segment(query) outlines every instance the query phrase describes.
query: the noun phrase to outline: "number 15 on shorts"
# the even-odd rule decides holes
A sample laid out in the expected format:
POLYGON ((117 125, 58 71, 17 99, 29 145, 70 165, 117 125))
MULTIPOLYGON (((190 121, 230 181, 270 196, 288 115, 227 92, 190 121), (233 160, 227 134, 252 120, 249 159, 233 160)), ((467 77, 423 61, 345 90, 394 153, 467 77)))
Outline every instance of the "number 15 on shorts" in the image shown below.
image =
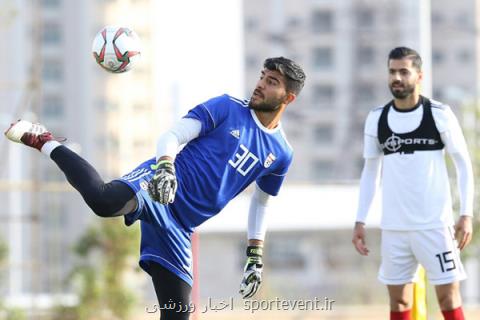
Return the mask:
POLYGON ((446 272, 456 269, 456 265, 454 260, 452 256, 452 251, 446 251, 436 255, 437 258, 440 265, 441 270, 443 273, 446 272))

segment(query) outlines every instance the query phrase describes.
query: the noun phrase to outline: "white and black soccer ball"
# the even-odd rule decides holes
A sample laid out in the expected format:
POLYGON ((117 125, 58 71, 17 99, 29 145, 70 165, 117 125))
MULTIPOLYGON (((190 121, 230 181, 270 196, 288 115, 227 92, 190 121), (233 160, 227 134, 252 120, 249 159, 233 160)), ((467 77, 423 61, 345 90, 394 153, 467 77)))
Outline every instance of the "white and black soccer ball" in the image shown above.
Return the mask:
POLYGON ((94 39, 92 46, 93 55, 97 63, 106 70, 113 73, 122 73, 128 71, 136 64, 140 57, 141 53, 141 45, 138 35, 132 30, 125 27, 111 26, 107 26, 98 32, 94 39))

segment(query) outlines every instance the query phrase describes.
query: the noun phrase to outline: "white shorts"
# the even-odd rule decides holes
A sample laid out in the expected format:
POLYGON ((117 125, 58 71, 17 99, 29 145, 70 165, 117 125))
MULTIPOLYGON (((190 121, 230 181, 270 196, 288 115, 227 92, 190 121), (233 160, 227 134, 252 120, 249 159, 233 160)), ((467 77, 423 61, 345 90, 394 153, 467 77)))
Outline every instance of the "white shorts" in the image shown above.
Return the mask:
POLYGON ((459 252, 455 238, 453 228, 449 227, 427 230, 403 231, 382 230, 381 253, 381 264, 378 276, 379 281, 387 285, 398 285, 416 282, 416 276, 419 263, 423 266, 426 272, 429 282, 434 285, 446 284, 466 279, 466 275, 459 256, 459 252))

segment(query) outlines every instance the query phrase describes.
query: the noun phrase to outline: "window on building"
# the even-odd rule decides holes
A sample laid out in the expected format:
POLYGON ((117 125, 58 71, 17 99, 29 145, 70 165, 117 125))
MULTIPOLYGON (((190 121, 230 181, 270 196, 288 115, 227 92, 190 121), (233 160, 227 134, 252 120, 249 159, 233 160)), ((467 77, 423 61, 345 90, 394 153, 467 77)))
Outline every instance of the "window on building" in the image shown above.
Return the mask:
POLYGON ((43 7, 50 8, 55 8, 60 6, 61 2, 61 0, 42 0, 42 3, 43 7))
POLYGON ((370 28, 374 27, 374 18, 375 18, 373 9, 371 8, 361 8, 363 9, 359 9, 356 13, 356 22, 359 28, 370 28))
POLYGON ((255 31, 258 29, 258 22, 256 18, 252 17, 248 17, 245 21, 245 27, 246 31, 250 32, 255 31))
POLYGON ((370 103, 374 101, 375 97, 375 89, 373 84, 369 83, 358 83, 355 89, 355 97, 357 102, 361 102, 370 103))
POLYGON ((45 81, 58 81, 62 79, 63 78, 63 74, 62 65, 60 61, 56 60, 46 60, 43 65, 42 76, 45 81))
POLYGON ((464 49, 460 49, 457 53, 457 61, 462 64, 466 64, 471 62, 472 58, 472 54, 470 50, 464 49))
POLYGON ((287 133, 288 138, 292 140, 292 141, 294 140, 301 139, 303 135, 303 132, 301 128, 298 127, 300 126, 292 126, 285 130, 287 133))
POLYGON ((245 59, 246 68, 249 69, 257 69, 262 66, 261 65, 258 58, 254 55, 247 55, 245 59))
POLYGON ((42 40, 44 44, 57 44, 61 42, 61 29, 59 25, 55 23, 46 23, 43 28, 42 33, 42 40))
POLYGON ((312 104, 316 106, 321 105, 329 105, 333 104, 335 96, 335 89, 333 85, 329 84, 317 84, 319 85, 315 85, 312 94, 313 99, 312 104))
POLYGON ((315 48, 313 51, 313 64, 316 70, 328 70, 332 68, 333 64, 333 52, 332 48, 325 47, 323 48, 315 48))
POLYGON ((362 45, 357 48, 357 52, 356 54, 358 63, 362 65, 370 65, 374 64, 375 60, 375 52, 374 48, 370 46, 366 46, 362 45))
POLYGON ((287 26, 288 28, 293 29, 298 29, 296 28, 300 27, 302 21, 301 20, 299 17, 291 17, 288 19, 287 26))
POLYGON ((441 51, 437 49, 433 49, 432 54, 432 60, 434 64, 442 64, 444 62, 445 58, 444 53, 441 51))
POLYGON ((358 143, 363 146, 363 133, 365 125, 364 119, 365 120, 366 119, 369 112, 372 108, 372 105, 368 104, 367 104, 360 110, 365 110, 363 111, 357 111, 355 114, 355 119, 353 119, 351 123, 349 132, 352 138, 351 137, 351 142, 358 143))
POLYGON ((440 100, 440 101, 444 99, 443 89, 441 88, 435 88, 434 87, 433 92, 432 98, 436 100, 440 100))
POLYGON ((332 124, 319 124, 314 127, 313 130, 314 137, 315 143, 320 143, 331 142, 333 139, 334 133, 334 129, 332 124))
POLYGON ((471 20, 472 14, 471 14, 467 12, 463 12, 459 14, 458 14, 456 18, 456 24, 454 25, 464 28, 472 27, 473 28, 475 27, 471 25, 471 20))
POLYGON ((293 108, 289 108, 285 114, 286 120, 287 118, 289 122, 290 121, 297 123, 297 124, 302 122, 303 120, 304 122, 304 114, 303 112, 298 110, 298 109, 293 108))
POLYGON ((47 96, 44 98, 43 105, 43 112, 44 116, 57 119, 62 117, 64 112, 63 104, 61 98, 57 96, 47 96))
POLYGON ((444 19, 442 14, 438 12, 432 12, 431 17, 431 21, 433 26, 438 25, 442 23, 444 19))
POLYGON ((317 10, 312 13, 312 31, 313 33, 318 34, 331 33, 333 30, 333 14, 331 11, 323 10, 317 10))

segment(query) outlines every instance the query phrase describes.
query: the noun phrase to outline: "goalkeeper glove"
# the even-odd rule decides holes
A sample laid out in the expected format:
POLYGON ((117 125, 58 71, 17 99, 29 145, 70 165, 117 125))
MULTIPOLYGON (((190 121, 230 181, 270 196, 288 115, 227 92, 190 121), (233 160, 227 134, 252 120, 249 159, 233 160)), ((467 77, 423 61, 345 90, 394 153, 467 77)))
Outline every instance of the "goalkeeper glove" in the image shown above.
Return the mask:
POLYGON ((174 165, 172 161, 167 159, 157 161, 157 168, 155 173, 153 177, 150 181, 148 185, 148 191, 151 198, 155 201, 159 202, 163 204, 173 203, 175 195, 177 188, 177 182, 175 174, 175 169, 174 165))
POLYGON ((244 270, 244 275, 240 285, 240 293, 244 299, 251 298, 256 293, 260 286, 263 267, 262 256, 263 252, 263 248, 259 246, 247 246, 247 261, 244 270))

